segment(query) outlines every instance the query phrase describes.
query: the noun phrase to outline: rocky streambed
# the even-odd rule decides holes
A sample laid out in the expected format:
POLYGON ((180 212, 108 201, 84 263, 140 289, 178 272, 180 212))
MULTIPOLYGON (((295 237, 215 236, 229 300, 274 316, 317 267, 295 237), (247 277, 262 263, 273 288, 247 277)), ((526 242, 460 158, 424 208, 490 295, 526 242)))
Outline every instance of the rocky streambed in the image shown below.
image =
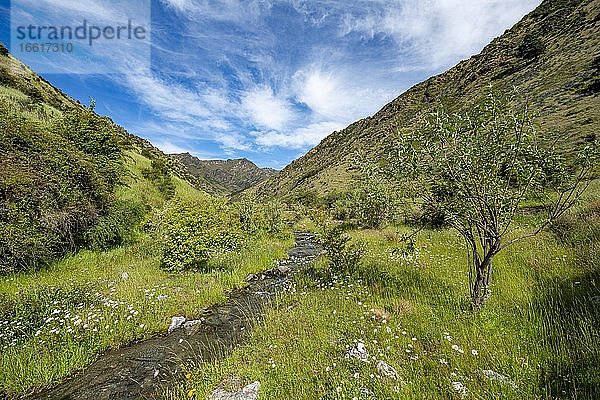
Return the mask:
POLYGON ((260 320, 269 302, 277 294, 289 288, 291 275, 303 265, 312 261, 321 253, 322 249, 316 239, 314 234, 297 232, 295 247, 290 250, 288 258, 279 262, 274 268, 247 278, 248 286, 231 291, 225 303, 212 306, 202 310, 200 319, 189 321, 175 315, 168 334, 139 342, 123 348, 105 353, 87 368, 58 385, 40 393, 30 396, 29 399, 70 399, 85 400, 120 399, 118 400, 160 398, 163 392, 184 377, 180 367, 192 361, 195 363, 214 360, 225 356, 246 339, 253 325, 260 320))

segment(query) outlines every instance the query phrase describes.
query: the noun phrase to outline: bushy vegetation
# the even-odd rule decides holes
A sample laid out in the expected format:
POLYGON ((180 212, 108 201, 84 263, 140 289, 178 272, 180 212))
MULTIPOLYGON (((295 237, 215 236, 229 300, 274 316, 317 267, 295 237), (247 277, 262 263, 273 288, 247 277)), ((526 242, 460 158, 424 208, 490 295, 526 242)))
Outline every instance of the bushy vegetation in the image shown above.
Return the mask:
POLYGON ((457 230, 464 239, 468 251, 473 305, 479 307, 489 298, 493 259, 498 253, 522 239, 538 234, 557 219, 577 202, 593 178, 599 155, 598 143, 591 142, 576 146, 570 142, 571 154, 566 153, 564 141, 548 132, 539 132, 528 109, 519 109, 510 105, 517 103, 514 96, 508 98, 491 91, 484 99, 463 114, 450 114, 442 108, 427 117, 419 130, 402 133, 398 141, 397 152, 391 163, 396 178, 404 184, 403 198, 408 199, 431 214, 442 216, 447 224, 457 230), (526 233, 514 223, 519 210, 528 201, 538 201, 545 215, 526 233))
POLYGON ((0 42, 0 55, 5 56, 5 57, 9 55, 9 51, 8 50, 3 43, 0 42))
POLYGON ((108 208, 113 200, 113 192, 118 182, 122 167, 122 154, 112 125, 89 110, 81 109, 68 111, 60 118, 43 121, 25 117, 12 108, 5 102, 0 102, 0 143, 0 238, 0 273, 4 274, 16 271, 38 268, 85 244, 85 232, 95 224, 108 208))
POLYGON ((240 248, 243 243, 243 233, 241 223, 225 200, 208 197, 204 199, 191 199, 187 200, 175 199, 158 212, 148 224, 148 228, 153 234, 162 249, 162 267, 169 271, 204 270, 211 255, 221 252, 229 252, 240 248))
MULTIPOLYGON (((172 178, 172 174, 167 164, 162 159, 151 156, 151 164, 150 168, 144 170, 143 173, 144 177, 150 180, 167 199, 171 199, 175 194, 175 185, 172 178)), ((151 154, 147 150, 146 153, 151 154)))
POLYGON ((91 248, 97 250, 106 250, 114 247, 133 243, 136 239, 138 228, 144 216, 148 211, 144 205, 138 202, 118 200, 110 205, 106 214, 99 218, 96 224, 85 232, 84 237, 85 243, 91 248))
POLYGON ((248 234, 256 234, 261 232, 265 232, 269 234, 278 234, 282 232, 286 229, 285 213, 285 205, 279 202, 259 203, 246 200, 242 200, 233 204, 232 210, 237 216, 241 225, 241 229, 248 234))
POLYGON ((523 38, 521 43, 517 49, 517 52, 519 56, 525 59, 532 59, 540 56, 545 50, 545 46, 539 36, 533 33, 527 33, 523 38))
POLYGON ((359 269, 362 257, 364 256, 364 248, 362 243, 351 242, 351 237, 343 231, 342 226, 336 225, 330 227, 324 227, 320 236, 320 240, 323 246, 324 251, 328 261, 328 266, 327 270, 330 276, 354 276, 359 269))

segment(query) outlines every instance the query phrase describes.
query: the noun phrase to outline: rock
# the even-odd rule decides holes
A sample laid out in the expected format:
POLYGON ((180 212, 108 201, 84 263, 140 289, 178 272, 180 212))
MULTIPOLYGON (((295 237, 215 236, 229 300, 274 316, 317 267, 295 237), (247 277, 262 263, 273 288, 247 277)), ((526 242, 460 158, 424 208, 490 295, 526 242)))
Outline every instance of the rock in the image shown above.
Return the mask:
POLYGON ((512 387, 513 389, 517 389, 518 387, 516 384, 507 377, 503 375, 492 370, 483 370, 483 375, 486 377, 491 380, 495 380, 508 385, 512 387))
POLYGON ((365 362, 368 362, 369 355, 365 346, 363 342, 358 342, 355 346, 349 349, 346 353, 346 358, 355 358, 365 362))
POLYGON ((129 278, 129 274, 127 272, 123 272, 121 275, 121 279, 124 281, 128 279, 129 278))
POLYGON ((217 388, 208 398, 208 400, 257 400, 259 392, 260 386, 260 382, 256 381, 246 386, 240 390, 234 393, 229 392, 221 388, 217 388))
POLYGON ((381 360, 380 359, 377 363, 377 369, 380 375, 387 378, 395 380, 398 380, 399 378, 397 371, 391 366, 385 362, 381 360))
POLYGON ((202 321, 200 320, 194 320, 190 321, 186 321, 183 325, 183 327, 187 330, 188 330, 199 324, 201 324, 202 321))
POLYGON ((459 394, 461 398, 464 398, 468 395, 467 394, 468 391, 466 386, 460 382, 456 381, 457 382, 452 382, 452 385, 455 391, 459 394))
POLYGON ((177 329, 181 327, 181 326, 186 320, 186 318, 182 316, 178 316, 176 317, 172 317, 172 321, 168 329, 168 334, 170 334, 177 329))
POLYGON ((278 268, 279 273, 283 275, 287 275, 291 272, 291 268, 289 266, 285 265, 279 265, 278 268))

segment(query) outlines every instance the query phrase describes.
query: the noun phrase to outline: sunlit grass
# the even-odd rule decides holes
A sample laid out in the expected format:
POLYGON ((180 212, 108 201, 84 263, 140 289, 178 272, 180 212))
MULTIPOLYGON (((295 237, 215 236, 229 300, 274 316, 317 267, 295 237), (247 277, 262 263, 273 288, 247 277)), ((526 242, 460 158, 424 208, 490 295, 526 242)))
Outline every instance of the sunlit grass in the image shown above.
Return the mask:
POLYGON ((282 258, 291 239, 260 238, 240 252, 228 254, 227 259, 220 259, 209 273, 192 272, 170 275, 159 268, 159 256, 154 252, 152 242, 143 240, 138 244, 101 253, 85 251, 68 258, 45 270, 32 274, 14 275, 0 280, 1 305, 4 316, 0 316, 0 388, 18 393, 24 392, 33 386, 52 382, 89 363, 103 349, 122 345, 166 330, 171 316, 183 315, 189 318, 198 317, 204 307, 224 300, 226 291, 244 283, 245 276, 271 267, 275 259, 282 258))
MULTIPOLYGON (((404 255, 395 228, 383 230, 355 231, 352 237, 367 243, 367 254, 358 275, 351 277, 337 277, 334 282, 326 282, 304 275, 297 279, 295 292, 283 296, 253 333, 251 342, 222 361, 198 364, 191 372, 191 378, 175 397, 193 397, 202 399, 221 383, 237 377, 244 383, 261 381, 261 398, 324 399, 382 398, 417 399, 462 398, 461 385, 467 389, 466 398, 486 399, 507 398, 521 399, 570 398, 593 399, 600 387, 597 358, 600 353, 599 311, 588 299, 600 293, 590 274, 578 260, 576 250, 559 242, 549 233, 523 242, 499 255, 495 261, 493 295, 482 311, 473 313, 470 306, 465 253, 460 237, 450 231, 425 231, 418 236, 416 252, 404 255), (362 340, 373 359, 370 363, 344 357, 348 346, 352 346, 362 340), (382 360, 395 368, 402 379, 395 381, 379 377, 374 359, 382 360), (380 310, 391 315, 387 323, 375 320, 371 310, 380 310), (490 379, 483 373, 490 370, 505 377, 508 383, 490 379)), ((325 267, 326 260, 320 260, 317 269, 325 267)))

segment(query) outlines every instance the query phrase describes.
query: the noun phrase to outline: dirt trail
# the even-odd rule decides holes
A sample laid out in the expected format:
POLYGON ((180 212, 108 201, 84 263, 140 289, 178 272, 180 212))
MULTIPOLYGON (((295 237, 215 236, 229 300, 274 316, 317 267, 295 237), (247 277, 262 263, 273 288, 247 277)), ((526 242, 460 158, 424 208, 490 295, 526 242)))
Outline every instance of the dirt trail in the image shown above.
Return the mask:
POLYGON ((85 400, 120 399, 118 400, 160 398, 161 393, 182 378, 181 365, 191 361, 197 362, 213 360, 223 357, 232 351, 234 347, 244 341, 248 332, 264 312, 265 307, 275 294, 290 286, 289 273, 284 273, 289 268, 292 274, 303 264, 310 262, 322 252, 313 234, 305 233, 296 233, 296 246, 289 251, 289 258, 279 262, 275 268, 251 277, 247 287, 234 290, 229 294, 227 302, 204 309, 200 320, 176 330, 171 334, 136 343, 124 348, 108 352, 81 372, 55 387, 30 397, 30 399, 62 399, 85 400))

